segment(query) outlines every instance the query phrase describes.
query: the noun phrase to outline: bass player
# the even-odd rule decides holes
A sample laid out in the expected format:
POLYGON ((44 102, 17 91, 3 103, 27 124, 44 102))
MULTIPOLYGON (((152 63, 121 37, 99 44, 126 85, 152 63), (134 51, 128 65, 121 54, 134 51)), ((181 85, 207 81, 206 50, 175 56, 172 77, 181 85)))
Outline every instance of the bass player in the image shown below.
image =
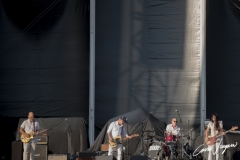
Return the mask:
MULTIPOLYGON (((124 122, 126 122, 126 118, 124 117, 120 117, 118 120, 111 123, 108 128, 107 133, 109 140, 109 141, 113 142, 115 137, 121 136, 121 138, 122 138, 126 137, 130 139, 131 138, 133 137, 127 135, 125 127, 123 125, 124 122)), ((122 156, 122 144, 117 144, 117 146, 115 147, 117 151, 117 160, 121 160, 122 156)), ((109 143, 108 154, 109 156, 114 154, 113 153, 114 148, 110 146, 110 145, 109 143)))
MULTIPOLYGON (((224 135, 225 134, 224 131, 222 127, 222 123, 219 123, 219 118, 217 113, 213 113, 211 117, 211 121, 208 125, 205 133, 205 141, 208 141, 209 137, 208 136, 210 130, 210 137, 212 137, 220 134, 224 135)), ((210 150, 209 151, 208 156, 208 160, 212 160, 213 155, 216 155, 216 160, 220 159, 219 158, 219 149, 220 141, 220 137, 215 140, 217 142, 212 144, 213 145, 208 146, 210 150)))
MULTIPOLYGON (((29 112, 28 117, 28 119, 23 122, 20 127, 20 133, 24 136, 28 138, 31 136, 27 133, 34 132, 35 135, 39 134, 38 133, 39 128, 40 130, 39 124, 34 118, 34 114, 33 112, 29 112)), ((23 143, 24 152, 23 153, 23 160, 34 160, 35 150, 36 148, 37 138, 36 136, 28 142, 27 143, 23 143), (29 155, 30 153, 30 157, 29 155)))

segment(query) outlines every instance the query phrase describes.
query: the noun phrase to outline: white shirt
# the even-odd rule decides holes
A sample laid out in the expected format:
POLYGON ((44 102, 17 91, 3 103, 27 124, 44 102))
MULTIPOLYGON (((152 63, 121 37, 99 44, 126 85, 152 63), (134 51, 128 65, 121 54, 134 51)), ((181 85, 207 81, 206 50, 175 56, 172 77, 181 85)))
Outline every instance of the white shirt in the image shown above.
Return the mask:
POLYGON ((118 122, 119 121, 115 121, 111 123, 108 128, 107 133, 111 133, 111 134, 113 138, 119 136, 124 137, 128 136, 127 135, 126 131, 123 125, 119 125, 118 122))
MULTIPOLYGON (((210 132, 211 136, 213 136, 219 133, 219 131, 214 129, 216 128, 215 127, 213 122, 210 122, 207 127, 211 130, 210 132), (218 131, 218 133, 215 132, 218 131)), ((220 130, 222 128, 222 124, 220 121, 219 124, 220 130)))
POLYGON ((35 131, 34 130, 33 122, 29 122, 31 121, 28 119, 26 120, 21 124, 21 128, 23 128, 25 132, 25 133, 29 133, 33 131, 34 132, 39 131, 38 130, 40 129, 39 123, 35 120, 34 121, 35 127, 35 131))
POLYGON ((166 131, 169 132, 170 132, 174 135, 180 136, 181 135, 180 131, 180 127, 178 126, 176 126, 175 130, 172 125, 173 124, 168 124, 166 128, 166 131))

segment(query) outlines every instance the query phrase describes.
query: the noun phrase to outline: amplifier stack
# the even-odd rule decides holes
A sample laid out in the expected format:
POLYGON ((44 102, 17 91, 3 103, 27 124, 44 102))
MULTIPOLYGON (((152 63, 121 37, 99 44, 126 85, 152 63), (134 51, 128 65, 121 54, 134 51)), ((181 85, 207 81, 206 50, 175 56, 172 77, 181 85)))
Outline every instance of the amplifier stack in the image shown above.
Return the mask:
MULTIPOLYGON (((48 142, 48 137, 46 136, 38 136, 37 138, 38 140, 35 152, 35 160, 48 160, 47 153, 48 155, 48 146, 47 148, 48 142)), ((23 143, 20 141, 15 141, 13 142, 12 143, 12 160, 22 160, 23 158, 23 143)))
POLYGON ((69 159, 67 154, 49 154, 48 156, 48 160, 68 160, 69 159))
POLYGON ((15 160, 22 160, 23 158, 22 159, 23 151, 23 146, 21 141, 15 141, 13 142, 12 143, 12 157, 11 155, 12 158, 10 159, 15 160))
POLYGON ((48 160, 48 136, 38 136, 37 139, 38 140, 35 152, 35 160, 48 160))

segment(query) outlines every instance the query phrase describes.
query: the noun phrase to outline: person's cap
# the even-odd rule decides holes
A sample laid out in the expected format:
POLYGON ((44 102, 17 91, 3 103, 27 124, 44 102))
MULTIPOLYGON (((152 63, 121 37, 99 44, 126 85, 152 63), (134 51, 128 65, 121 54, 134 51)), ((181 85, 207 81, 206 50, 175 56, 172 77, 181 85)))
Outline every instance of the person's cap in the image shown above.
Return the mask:
POLYGON ((120 117, 119 119, 124 121, 125 123, 126 121, 126 117, 122 116, 124 117, 120 117))

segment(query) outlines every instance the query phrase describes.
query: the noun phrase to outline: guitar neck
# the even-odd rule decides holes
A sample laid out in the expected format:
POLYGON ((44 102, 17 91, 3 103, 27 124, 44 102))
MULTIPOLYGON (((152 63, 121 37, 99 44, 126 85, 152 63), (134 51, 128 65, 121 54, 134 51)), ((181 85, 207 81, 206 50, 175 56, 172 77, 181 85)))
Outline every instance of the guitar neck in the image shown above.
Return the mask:
MULTIPOLYGON (((123 141, 128 139, 128 137, 124 138, 122 138, 123 141)), ((139 135, 132 135, 132 138, 137 136, 139 135)))
POLYGON ((126 138, 122 138, 123 141, 128 139, 127 136, 126 138))
MULTIPOLYGON (((225 130, 225 134, 231 131, 231 129, 226 131, 225 130)), ((214 137, 217 138, 223 135, 218 135, 214 137)))
POLYGON ((38 134, 45 132, 46 131, 39 131, 38 134))
MULTIPOLYGON (((38 134, 48 131, 50 129, 45 129, 43 130, 38 132, 38 134)), ((34 134, 35 134, 35 133, 34 132, 34 134)))

